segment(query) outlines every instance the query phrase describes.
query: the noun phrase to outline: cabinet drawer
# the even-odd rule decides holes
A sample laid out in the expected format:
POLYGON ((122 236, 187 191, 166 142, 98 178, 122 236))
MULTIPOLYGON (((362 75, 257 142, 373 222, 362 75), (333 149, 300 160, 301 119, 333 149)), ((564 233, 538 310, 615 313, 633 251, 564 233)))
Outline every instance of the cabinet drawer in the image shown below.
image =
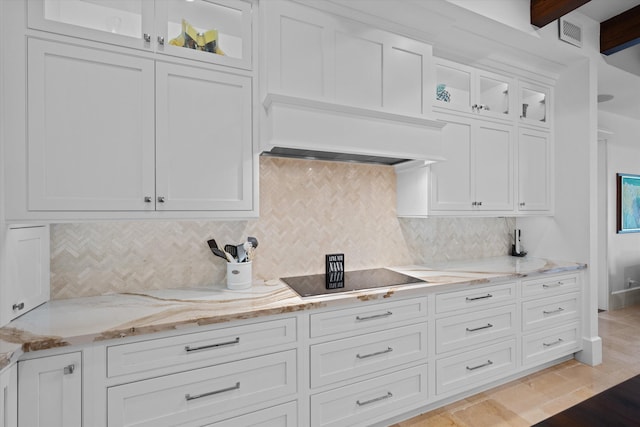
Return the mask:
POLYGON ((336 310, 310 315, 310 334, 311 338, 346 332, 354 332, 379 327, 387 328, 394 323, 415 319, 427 319, 427 298, 418 298, 410 300, 406 300, 380 304, 369 305, 352 309, 336 310))
POLYGON ((459 355, 442 359, 436 361, 436 394, 442 394, 459 389, 469 389, 497 378, 509 375, 516 366, 516 341, 514 339, 459 355))
POLYGON ((509 283, 500 285, 478 288, 464 289, 466 290, 445 293, 436 295, 436 313, 443 313, 463 309, 472 309, 476 307, 481 307, 500 302, 507 303, 515 300, 515 283, 509 283))
POLYGON ((427 358, 427 323, 421 323, 413 325, 315 345, 310 346, 310 355, 311 367, 310 371, 311 387, 316 387, 374 372, 402 364, 427 358))
POLYGON ((240 355, 251 350, 262 349, 296 341, 296 318, 290 318, 221 329, 133 343, 129 344, 114 345, 107 347, 107 371, 109 378, 134 373, 146 372, 168 367, 177 366, 200 361, 214 361, 218 358, 240 355))
POLYGON ((513 303, 512 305, 489 310, 484 310, 462 315, 443 318, 436 320, 436 352, 441 353, 469 346, 480 344, 491 340, 508 336, 516 333, 516 307, 513 303))
POLYGON ((312 427, 325 426, 337 427, 342 425, 348 427, 370 425, 375 418, 383 419, 394 415, 400 412, 424 405, 428 397, 427 374, 427 364, 399 371, 370 380, 364 381, 311 396, 311 406, 310 411, 312 427))
POLYGON ((572 323, 562 327, 546 330, 523 336, 523 365, 537 364, 573 353, 580 349, 580 329, 578 323, 572 323))
POLYGON ((571 294, 561 295, 553 297, 529 301, 523 303, 523 331, 545 327, 556 326, 560 323, 578 318, 579 314, 579 293, 573 293, 571 294))
POLYGON ((526 298, 527 297, 553 295, 564 293, 577 291, 580 287, 580 282, 577 275, 566 275, 564 276, 554 276, 536 279, 522 281, 522 296, 526 298))
POLYGON ((208 417, 254 404, 264 402, 294 393, 296 389, 296 350, 283 352, 155 378, 109 388, 107 393, 108 403, 108 426, 151 426, 155 427, 181 425, 186 422, 208 417))
POLYGON ((244 415, 220 421, 210 424, 205 424, 203 426, 201 422, 197 422, 192 425, 184 426, 181 427, 225 427, 231 426, 254 427, 297 427, 297 406, 295 401, 284 404, 257 411, 244 415))

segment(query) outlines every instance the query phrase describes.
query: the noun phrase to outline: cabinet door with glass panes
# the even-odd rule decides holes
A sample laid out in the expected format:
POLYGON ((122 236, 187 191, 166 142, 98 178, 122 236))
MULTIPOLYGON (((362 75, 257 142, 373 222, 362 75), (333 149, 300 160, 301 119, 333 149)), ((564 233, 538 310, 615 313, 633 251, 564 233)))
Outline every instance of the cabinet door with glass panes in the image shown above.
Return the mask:
POLYGON ((518 96, 519 94, 519 109, 518 114, 520 122, 528 124, 547 128, 550 126, 551 118, 550 88, 543 86, 521 81, 519 85, 518 96))
POLYGON ((251 32, 252 2, 242 0, 55 0, 29 0, 28 5, 28 26, 31 28, 109 44, 246 69, 251 69, 251 32))
POLYGON ((451 110, 455 110, 467 113, 504 119, 511 119, 515 117, 514 100, 514 80, 505 76, 467 66, 443 59, 437 58, 435 62, 436 76, 436 86, 434 106, 451 110))

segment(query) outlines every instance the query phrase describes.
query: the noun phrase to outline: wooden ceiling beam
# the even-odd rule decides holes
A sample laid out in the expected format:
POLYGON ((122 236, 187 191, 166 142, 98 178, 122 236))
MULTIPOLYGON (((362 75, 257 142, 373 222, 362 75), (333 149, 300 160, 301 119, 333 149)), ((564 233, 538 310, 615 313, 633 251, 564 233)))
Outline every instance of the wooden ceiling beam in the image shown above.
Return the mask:
POLYGON ((589 2, 591 0, 530 0, 530 18, 531 24, 539 28, 541 28, 581 6, 589 2))
POLYGON ((605 21, 600 24, 600 51, 602 54, 609 55, 634 45, 640 43, 640 5, 632 8, 624 12, 605 21))

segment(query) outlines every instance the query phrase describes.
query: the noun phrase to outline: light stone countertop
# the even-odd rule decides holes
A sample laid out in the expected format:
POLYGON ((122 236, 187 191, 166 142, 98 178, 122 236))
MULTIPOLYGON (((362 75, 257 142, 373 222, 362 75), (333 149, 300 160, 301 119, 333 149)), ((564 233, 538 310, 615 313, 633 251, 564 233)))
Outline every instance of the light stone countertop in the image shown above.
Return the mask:
POLYGON ((258 317, 330 306, 337 306, 398 296, 404 297, 474 285, 485 284, 533 275, 585 269, 587 265, 571 262, 560 262, 537 258, 518 258, 506 256, 500 257, 442 263, 428 266, 414 266, 394 267, 390 269, 422 279, 427 282, 340 293, 324 296, 301 298, 279 279, 256 283, 248 290, 229 290, 222 284, 209 287, 155 290, 50 301, 14 320, 0 330, 0 371, 14 362, 25 352, 77 345, 119 338, 258 317))

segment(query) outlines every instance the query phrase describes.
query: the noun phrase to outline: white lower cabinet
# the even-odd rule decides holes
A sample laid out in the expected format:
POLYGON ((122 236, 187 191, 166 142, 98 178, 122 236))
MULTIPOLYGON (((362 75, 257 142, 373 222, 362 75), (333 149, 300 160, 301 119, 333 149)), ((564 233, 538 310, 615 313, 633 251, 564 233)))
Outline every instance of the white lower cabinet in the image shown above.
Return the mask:
POLYGON ((311 396, 311 427, 326 426, 336 427, 341 426, 366 426, 377 420, 380 421, 404 409, 408 410, 426 403, 428 396, 427 365, 420 365, 415 367, 398 371, 369 380, 355 383, 350 385, 311 396))
POLYGON ((73 427, 82 425, 82 352, 77 352, 27 360, 18 362, 18 426, 23 427, 73 427))
POLYGON ((209 424, 194 423, 192 424, 182 424, 183 427, 199 426, 208 427, 225 427, 229 426, 248 427, 296 427, 299 425, 297 421, 297 407, 296 402, 290 402, 288 403, 253 412, 248 414, 223 420, 209 424))
POLYGON ((0 427, 17 427, 17 369, 16 364, 6 369, 0 374, 0 427))
POLYGON ((112 387, 108 391, 108 426, 172 426, 196 420, 211 418, 224 412, 267 401, 294 393, 296 389, 296 350, 289 351, 237 361, 112 387))

